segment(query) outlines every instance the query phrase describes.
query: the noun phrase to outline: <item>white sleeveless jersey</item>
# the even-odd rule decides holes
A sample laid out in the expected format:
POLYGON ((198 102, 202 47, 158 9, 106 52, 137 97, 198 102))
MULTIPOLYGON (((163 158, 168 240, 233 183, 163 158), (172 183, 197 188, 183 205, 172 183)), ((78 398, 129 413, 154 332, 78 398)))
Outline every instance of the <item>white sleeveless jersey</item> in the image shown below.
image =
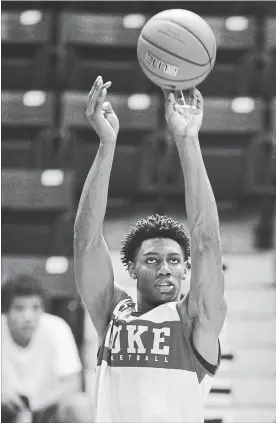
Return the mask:
POLYGON ((211 381, 220 363, 220 348, 217 366, 213 366, 206 362, 195 349, 190 339, 188 328, 179 313, 177 302, 165 303, 142 315, 135 314, 135 305, 131 299, 125 299, 118 304, 114 311, 103 342, 98 354, 96 386, 95 393, 95 422, 166 422, 199 423, 204 422, 204 404, 211 387, 211 381))

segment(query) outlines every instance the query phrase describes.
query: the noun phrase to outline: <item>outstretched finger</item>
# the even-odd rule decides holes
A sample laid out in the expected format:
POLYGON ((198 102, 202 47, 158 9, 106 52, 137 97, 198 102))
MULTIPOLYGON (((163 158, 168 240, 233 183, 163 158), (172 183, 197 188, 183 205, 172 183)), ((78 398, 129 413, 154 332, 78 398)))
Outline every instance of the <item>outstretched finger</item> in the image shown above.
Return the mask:
POLYGON ((167 102, 170 93, 173 91, 170 90, 165 88, 161 88, 164 94, 165 99, 167 102))
POLYGON ((203 108, 204 102, 203 97, 199 90, 195 88, 194 91, 197 102, 196 107, 201 110, 203 110, 203 108))
POLYGON ((165 110, 165 115, 167 120, 167 122, 175 111, 174 108, 176 104, 176 102, 174 92, 170 92, 166 100, 165 106, 166 112, 165 110))
POLYGON ((195 89, 194 87, 189 90, 189 106, 195 109, 197 106, 197 97, 195 93, 195 89))
POLYGON ((100 77, 96 85, 93 93, 89 98, 88 112, 89 114, 93 114, 95 111, 96 105, 99 98, 100 94, 102 90, 103 82, 101 77, 100 77))
MULTIPOLYGON (((96 85, 94 84, 91 91, 90 92, 88 98, 88 102, 91 102, 91 100, 95 91, 96 85)), ((112 83, 111 81, 107 81, 109 82, 104 83, 101 88, 102 89, 107 88, 105 89, 111 88, 109 87, 113 84, 112 83)))
POLYGON ((107 91, 104 87, 101 92, 98 99, 96 104, 95 109, 96 114, 100 114, 102 110, 103 105, 106 95, 107 91))
POLYGON ((94 92, 98 82, 101 77, 100 75, 99 75, 94 82, 94 83, 88 95, 88 98, 91 98, 94 92))

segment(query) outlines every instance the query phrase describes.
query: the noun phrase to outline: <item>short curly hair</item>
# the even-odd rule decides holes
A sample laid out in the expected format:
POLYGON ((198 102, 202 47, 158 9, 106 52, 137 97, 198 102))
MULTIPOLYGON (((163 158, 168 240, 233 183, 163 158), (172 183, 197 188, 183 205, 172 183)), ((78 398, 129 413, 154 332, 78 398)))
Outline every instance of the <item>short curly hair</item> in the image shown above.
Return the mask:
POLYGON ((129 261, 134 261, 136 252, 144 240, 158 237, 174 239, 181 247, 183 251, 184 260, 188 262, 188 267, 190 267, 190 239, 187 231, 182 223, 179 223, 164 215, 155 214, 143 219, 138 220, 135 226, 131 228, 129 232, 121 242, 122 243, 121 254, 121 260, 124 265, 127 266, 129 261))

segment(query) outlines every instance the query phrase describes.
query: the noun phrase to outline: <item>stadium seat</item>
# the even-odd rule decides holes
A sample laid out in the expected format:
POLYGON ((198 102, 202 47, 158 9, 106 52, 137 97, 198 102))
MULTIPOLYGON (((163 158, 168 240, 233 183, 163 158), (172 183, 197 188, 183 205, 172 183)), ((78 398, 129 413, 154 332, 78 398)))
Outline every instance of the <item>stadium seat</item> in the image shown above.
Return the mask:
MULTIPOLYGON (((225 146, 220 148, 206 147, 202 147, 202 152, 203 158, 206 168, 215 196, 218 201, 238 201, 244 196, 245 192, 243 182, 244 176, 245 153, 243 148, 230 148, 225 146), (223 178, 218 178, 218 175, 223 175, 223 178)), ((140 168, 142 170, 139 174, 139 193, 146 196, 151 195, 157 196, 161 193, 172 199, 177 199, 179 195, 184 195, 184 181, 178 154, 175 148, 170 158, 166 157, 157 158, 160 154, 150 145, 147 146, 145 141, 140 168), (159 177, 157 180, 157 174, 159 168, 159 177)))
POLYGON ((275 40, 276 38, 276 17, 266 18, 265 28, 266 44, 266 48, 269 50, 276 50, 275 40))
POLYGON ((40 128, 29 127, 27 131, 25 127, 23 133, 20 127, 10 127, 7 136, 7 127, 4 128, 5 136, 1 144, 2 160, 2 167, 6 169, 56 169, 58 168, 67 169, 74 168, 73 164, 75 157, 75 146, 74 142, 70 137, 50 128, 40 131, 40 128))
POLYGON ((73 256, 73 226, 72 222, 66 222, 62 216, 60 217, 55 213, 48 211, 46 216, 37 212, 29 212, 27 217, 26 213, 18 212, 2 212, 2 253, 16 255, 35 255, 39 256, 48 255, 62 255, 73 256))
POLYGON ((45 288, 50 296, 76 296, 76 289, 74 280, 73 260, 67 257, 58 256, 40 257, 30 256, 16 257, 4 255, 2 258, 2 284, 10 276, 25 273, 34 275, 41 280, 45 288))
POLYGON ((204 17, 209 24, 213 31, 216 39, 218 49, 233 50, 243 50, 245 51, 250 50, 254 47, 255 43, 256 27, 256 23, 254 18, 245 16, 241 19, 234 16, 235 17, 220 18, 222 17, 211 17, 207 16, 209 17, 204 17))
POLYGON ((3 11, 1 15, 1 33, 2 43, 13 44, 13 43, 24 44, 30 43, 33 44, 40 44, 47 41, 50 36, 50 21, 51 17, 49 13, 40 11, 29 11, 23 10, 18 12, 12 11, 3 11))
MULTIPOLYGON (((40 156, 37 151, 42 145, 41 137, 45 130, 53 125, 54 115, 54 97, 52 93, 40 91, 31 91, 21 92, 4 90, 1 95, 2 117, 2 143, 1 147, 2 153, 2 168, 36 168, 36 156, 40 156)), ((44 141, 43 146, 45 153, 46 144, 44 141)))
POLYGON ((73 197, 74 181, 74 177, 72 173, 59 170, 31 171, 22 170, 2 170, 2 208, 14 210, 28 210, 32 211, 37 210, 48 210, 55 211, 72 209, 74 201, 73 197))
POLYGON ((38 221, 37 213, 31 215, 33 223, 25 223, 25 215, 23 220, 22 214, 16 213, 16 223, 8 223, 11 218, 15 220, 14 213, 5 214, 2 218, 2 254, 19 255, 37 255, 35 256, 49 255, 53 254, 54 244, 53 242, 55 235, 52 224, 48 216, 48 222, 44 223, 38 221))
POLYGON ((81 13, 71 13, 64 12, 61 17, 61 40, 63 43, 76 44, 110 45, 114 47, 119 46, 127 47, 136 45, 141 28, 129 29, 124 24, 124 15, 108 15, 81 13))
POLYGON ((245 153, 243 148, 203 148, 202 151, 203 158, 210 181, 216 197, 219 200, 234 200, 238 201, 245 195, 244 182, 244 173, 245 153), (222 175, 221 179, 218 175, 222 175))
POLYGON ((2 29, 1 33, 2 37, 2 85, 3 89, 47 89, 51 84, 51 68, 50 64, 51 44, 51 17, 50 13, 37 10, 23 10, 19 11, 3 11, 1 17, 2 29))
MULTIPOLYGON (((109 185, 109 194, 110 198, 125 198, 130 202, 135 196, 137 188, 137 180, 139 173, 138 165, 139 165, 140 146, 130 145, 121 145, 118 143, 116 147, 109 185)), ((85 144, 81 146, 80 145, 81 155, 76 163, 77 191, 77 197, 79 197, 88 173, 91 167, 97 152, 98 145, 94 144, 88 145, 85 144)))
POLYGON ((255 133, 261 129, 261 120, 262 102, 257 99, 237 98, 239 99, 221 98, 210 97, 205 99, 204 113, 204 117, 201 132, 216 133, 231 133, 235 134, 240 133, 244 134, 249 133, 255 133))
MULTIPOLYGON (((242 84, 240 68, 237 63, 228 63, 224 64, 217 61, 212 71, 208 76, 198 87, 202 94, 204 98, 209 97, 234 97, 240 95, 241 91, 241 84, 242 84)), ((247 94, 255 94, 253 90, 250 88, 247 94)))
POLYGON ((2 172, 2 250, 4 254, 49 254, 60 253, 72 254, 72 241, 73 237, 70 231, 70 222, 67 224, 59 220, 64 213, 73 213, 75 205, 75 196, 74 173, 69 171, 53 170, 38 171, 34 170, 4 169, 2 172))
MULTIPOLYGON (((90 45, 112 46, 113 48, 120 47, 136 47, 139 34, 144 23, 141 19, 141 26, 131 25, 129 20, 128 15, 109 15, 81 13, 77 13, 73 14, 64 12, 61 19, 62 32, 61 33, 61 41, 64 43, 79 45, 83 44, 90 45)), ((214 31, 219 49, 246 50, 250 49, 254 46, 255 24, 254 19, 245 17, 245 22, 242 29, 232 25, 232 30, 227 29, 226 18, 212 17, 204 17, 214 31)), ((145 22, 150 17, 145 15, 145 22)))
POLYGON ((274 98, 271 102, 271 108, 270 106, 271 114, 272 130, 272 132, 276 133, 276 97, 274 97, 274 98))
MULTIPOLYGON (((159 121, 159 112, 161 101, 159 96, 150 96, 146 94, 135 96, 130 96, 114 94, 107 95, 107 101, 110 101, 115 111, 118 115, 120 120, 120 130, 130 130, 134 131, 141 130, 153 130, 158 127, 159 121)), ((62 97, 62 127, 69 128, 89 128, 86 116, 86 109, 88 93, 72 92, 67 92, 62 97)))
POLYGON ((27 126, 37 127, 41 128, 51 126, 53 118, 54 109, 53 111, 54 98, 52 93, 41 91, 34 91, 16 92, 3 90, 1 94, 2 120, 2 124, 4 128, 7 127, 20 126, 21 128, 27 126))
POLYGON ((1 156, 2 168, 29 168, 33 167, 33 153, 31 149, 31 144, 29 141, 21 140, 15 140, 11 141, 3 140, 1 144, 1 156))

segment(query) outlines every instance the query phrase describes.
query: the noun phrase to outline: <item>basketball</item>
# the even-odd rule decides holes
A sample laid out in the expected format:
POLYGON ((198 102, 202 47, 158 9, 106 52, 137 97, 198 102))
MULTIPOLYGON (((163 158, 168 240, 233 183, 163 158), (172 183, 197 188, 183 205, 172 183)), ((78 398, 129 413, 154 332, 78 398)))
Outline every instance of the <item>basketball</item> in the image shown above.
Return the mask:
POLYGON ((216 55, 216 40, 213 31, 205 20, 198 15, 190 11, 181 9, 172 9, 158 13, 148 20, 142 29, 138 39, 137 50, 138 61, 144 73, 153 83, 162 88, 170 89, 185 90, 198 85, 206 78, 214 66, 216 55))

